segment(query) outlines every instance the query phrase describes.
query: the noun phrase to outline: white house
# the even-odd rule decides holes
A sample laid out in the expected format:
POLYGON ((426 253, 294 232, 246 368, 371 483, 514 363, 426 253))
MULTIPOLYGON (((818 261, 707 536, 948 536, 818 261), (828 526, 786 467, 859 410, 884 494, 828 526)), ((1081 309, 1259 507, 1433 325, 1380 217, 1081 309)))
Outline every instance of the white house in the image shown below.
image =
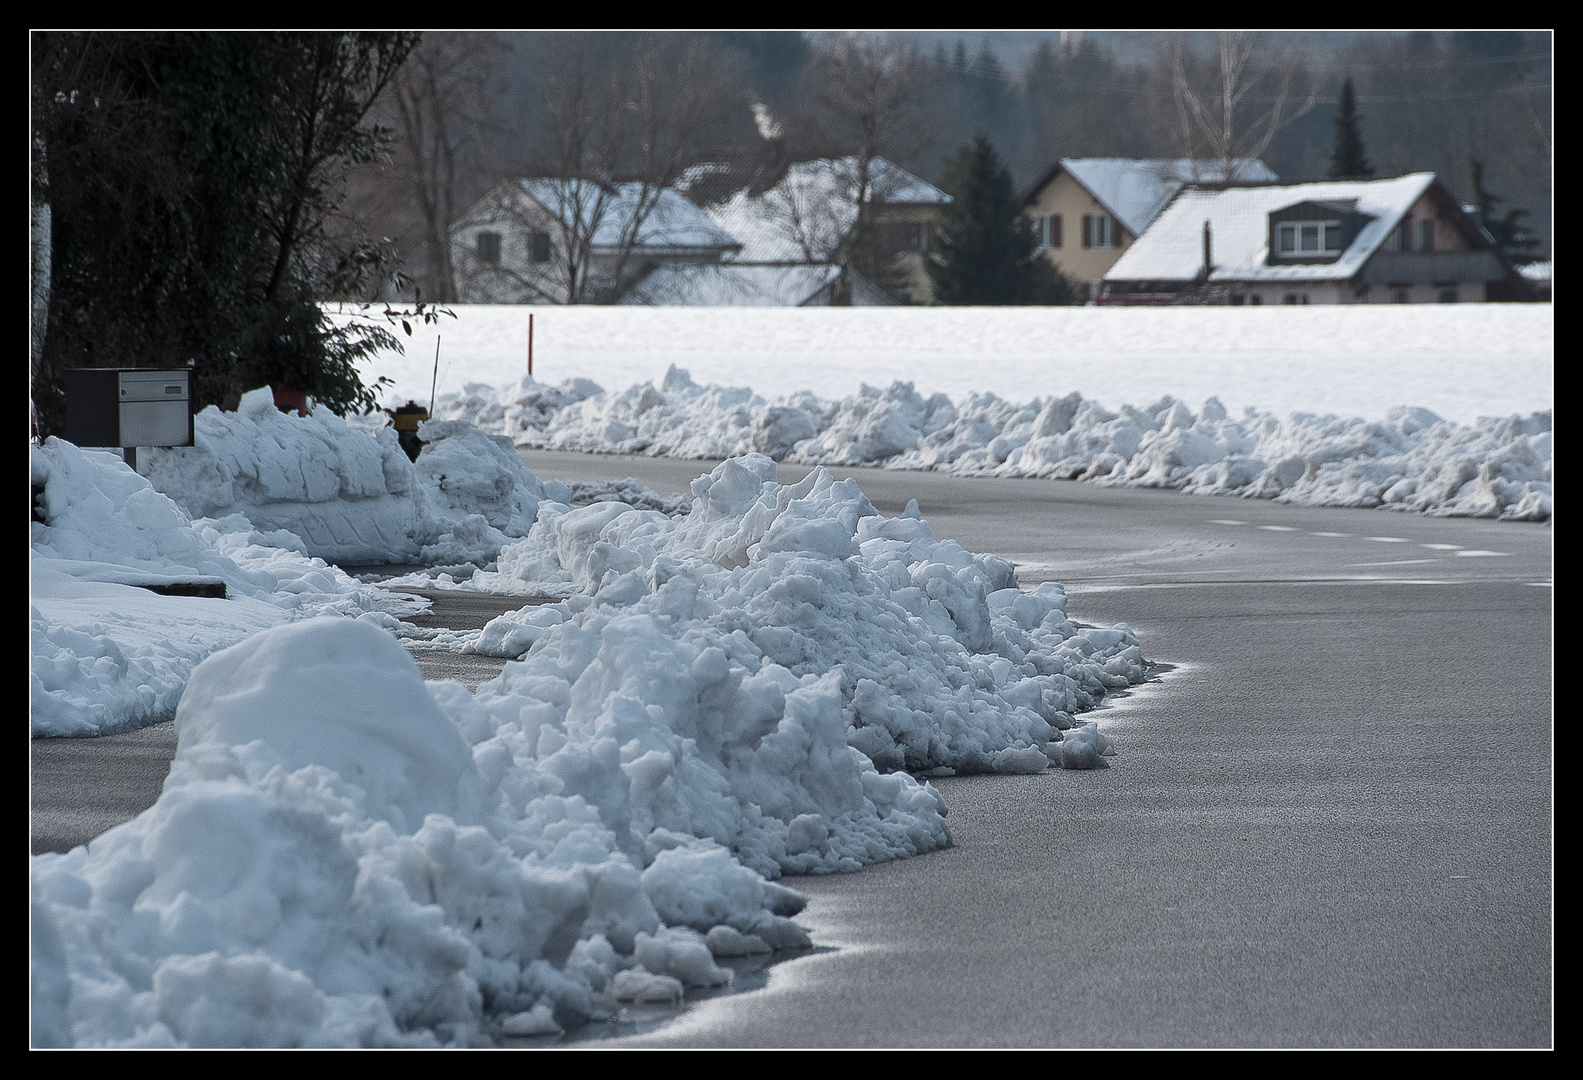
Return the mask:
POLYGON ((605 185, 581 179, 520 178, 499 182, 451 228, 459 296, 464 303, 596 302, 617 299, 658 266, 718 263, 742 245, 678 192, 633 182, 605 185))
POLYGON ((1232 305, 1461 302, 1534 298, 1531 290, 1435 173, 1425 172, 1381 180, 1185 187, 1104 275, 1101 304, 1227 303, 1232 305))
MULTIPOLYGON (((725 257, 727 263, 758 266, 831 265, 849 260, 851 237, 862 203, 874 204, 879 258, 888 261, 884 290, 849 269, 845 281, 851 297, 839 297, 837 302, 855 304, 909 302, 928 303, 933 291, 924 262, 935 243, 944 207, 952 201, 950 195, 881 157, 871 158, 865 191, 857 157, 812 160, 793 164, 773 187, 757 193, 747 186, 702 207, 712 222, 741 242, 741 249, 725 257)), ((718 166, 703 165, 682 182, 706 180, 718 166)))

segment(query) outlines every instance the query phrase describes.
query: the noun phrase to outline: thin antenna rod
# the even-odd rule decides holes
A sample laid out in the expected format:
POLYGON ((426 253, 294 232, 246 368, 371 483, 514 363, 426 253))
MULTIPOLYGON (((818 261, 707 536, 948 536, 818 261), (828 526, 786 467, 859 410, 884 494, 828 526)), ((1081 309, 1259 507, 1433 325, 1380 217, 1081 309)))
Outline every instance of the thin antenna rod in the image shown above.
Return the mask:
POLYGON ((429 415, 432 419, 433 414, 437 384, 438 361, 440 350, 441 336, 437 334, 436 343, 436 351, 435 355, 433 380, 431 382, 431 401, 429 409, 429 415))
POLYGON ((533 325, 534 315, 530 312, 529 316, 528 337, 528 358, 527 371, 530 378, 533 374, 533 325))

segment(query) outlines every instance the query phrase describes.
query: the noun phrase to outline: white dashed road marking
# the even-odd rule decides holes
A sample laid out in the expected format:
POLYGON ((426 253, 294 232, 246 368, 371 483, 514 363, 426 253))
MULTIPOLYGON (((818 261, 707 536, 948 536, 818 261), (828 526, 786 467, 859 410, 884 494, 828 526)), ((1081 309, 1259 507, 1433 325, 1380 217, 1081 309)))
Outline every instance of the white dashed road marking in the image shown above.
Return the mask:
MULTIPOLYGON (((1447 543, 1419 543, 1419 547, 1432 551, 1451 553, 1458 557, 1508 557, 1513 553, 1482 549, 1464 549, 1459 545, 1447 543)), ((1355 568, 1414 565, 1439 561, 1433 558, 1347 564, 1355 568)), ((1389 544, 1412 543, 1408 538, 1389 536, 1369 536, 1363 538, 1370 541, 1389 544)), ((1260 525, 1254 527, 1260 530, 1281 533, 1302 531, 1294 527, 1281 525, 1260 525)), ((1354 534, 1326 531, 1315 531, 1308 534, 1315 537, 1336 538, 1349 538, 1354 534)), ((1246 521, 1231 519, 1209 519, 1210 524, 1229 526, 1248 525, 1246 521)), ((1547 588, 1549 583, 1531 583, 1547 588)))

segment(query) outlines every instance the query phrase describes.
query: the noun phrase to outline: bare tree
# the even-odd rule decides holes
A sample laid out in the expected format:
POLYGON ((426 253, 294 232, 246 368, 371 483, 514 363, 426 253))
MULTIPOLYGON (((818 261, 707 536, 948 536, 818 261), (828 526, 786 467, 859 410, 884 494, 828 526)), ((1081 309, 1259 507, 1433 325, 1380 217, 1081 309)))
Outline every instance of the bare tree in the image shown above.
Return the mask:
POLYGON ((932 126, 922 106, 923 95, 935 76, 914 45, 897 36, 848 34, 827 38, 819 44, 810 68, 814 122, 829 144, 852 159, 848 184, 858 214, 846 240, 847 262, 871 278, 882 272, 876 214, 888 194, 877 181, 874 158, 909 156, 927 144, 932 126))
POLYGON ((1208 72, 1193 62, 1186 43, 1179 39, 1170 44, 1166 55, 1185 156, 1216 161, 1220 167, 1219 179, 1236 180, 1242 163, 1262 156, 1279 130, 1313 108, 1317 92, 1311 88, 1302 103, 1295 103, 1294 87, 1304 74, 1295 62, 1262 50, 1251 36, 1241 33, 1221 33, 1216 58, 1208 72))
POLYGON ((477 176, 484 161, 496 71, 505 46, 494 34, 430 33, 397 76, 389 110, 401 137, 394 159, 403 181, 420 214, 425 275, 434 302, 448 303, 457 300, 456 274, 451 250, 450 229, 459 212, 459 179, 477 176))
POLYGON ((639 245, 665 193, 705 148, 705 138, 727 99, 721 69, 701 36, 676 34, 648 35, 632 40, 590 34, 560 35, 542 47, 535 66, 541 128, 537 144, 544 148, 530 164, 544 178, 533 183, 534 199, 551 213, 547 224, 518 198, 502 198, 502 210, 512 206, 536 219, 523 224, 534 230, 548 225, 555 238, 551 251, 555 289, 537 289, 548 299, 566 303, 613 303, 641 276, 639 245))

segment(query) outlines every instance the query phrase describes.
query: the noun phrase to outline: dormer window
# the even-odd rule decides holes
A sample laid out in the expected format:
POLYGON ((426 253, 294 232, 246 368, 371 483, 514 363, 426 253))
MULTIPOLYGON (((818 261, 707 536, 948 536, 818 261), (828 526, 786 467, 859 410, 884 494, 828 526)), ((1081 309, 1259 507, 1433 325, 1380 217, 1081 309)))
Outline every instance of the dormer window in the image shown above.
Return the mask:
POLYGON ((1339 254, 1343 249, 1341 222, 1337 221, 1310 221, 1282 222, 1277 229, 1277 252, 1282 257, 1296 257, 1306 254, 1339 254))
POLYGON ((1357 211, 1355 200, 1313 200, 1284 207, 1269 213, 1267 261, 1270 265, 1335 263, 1354 241, 1372 217, 1357 211))

